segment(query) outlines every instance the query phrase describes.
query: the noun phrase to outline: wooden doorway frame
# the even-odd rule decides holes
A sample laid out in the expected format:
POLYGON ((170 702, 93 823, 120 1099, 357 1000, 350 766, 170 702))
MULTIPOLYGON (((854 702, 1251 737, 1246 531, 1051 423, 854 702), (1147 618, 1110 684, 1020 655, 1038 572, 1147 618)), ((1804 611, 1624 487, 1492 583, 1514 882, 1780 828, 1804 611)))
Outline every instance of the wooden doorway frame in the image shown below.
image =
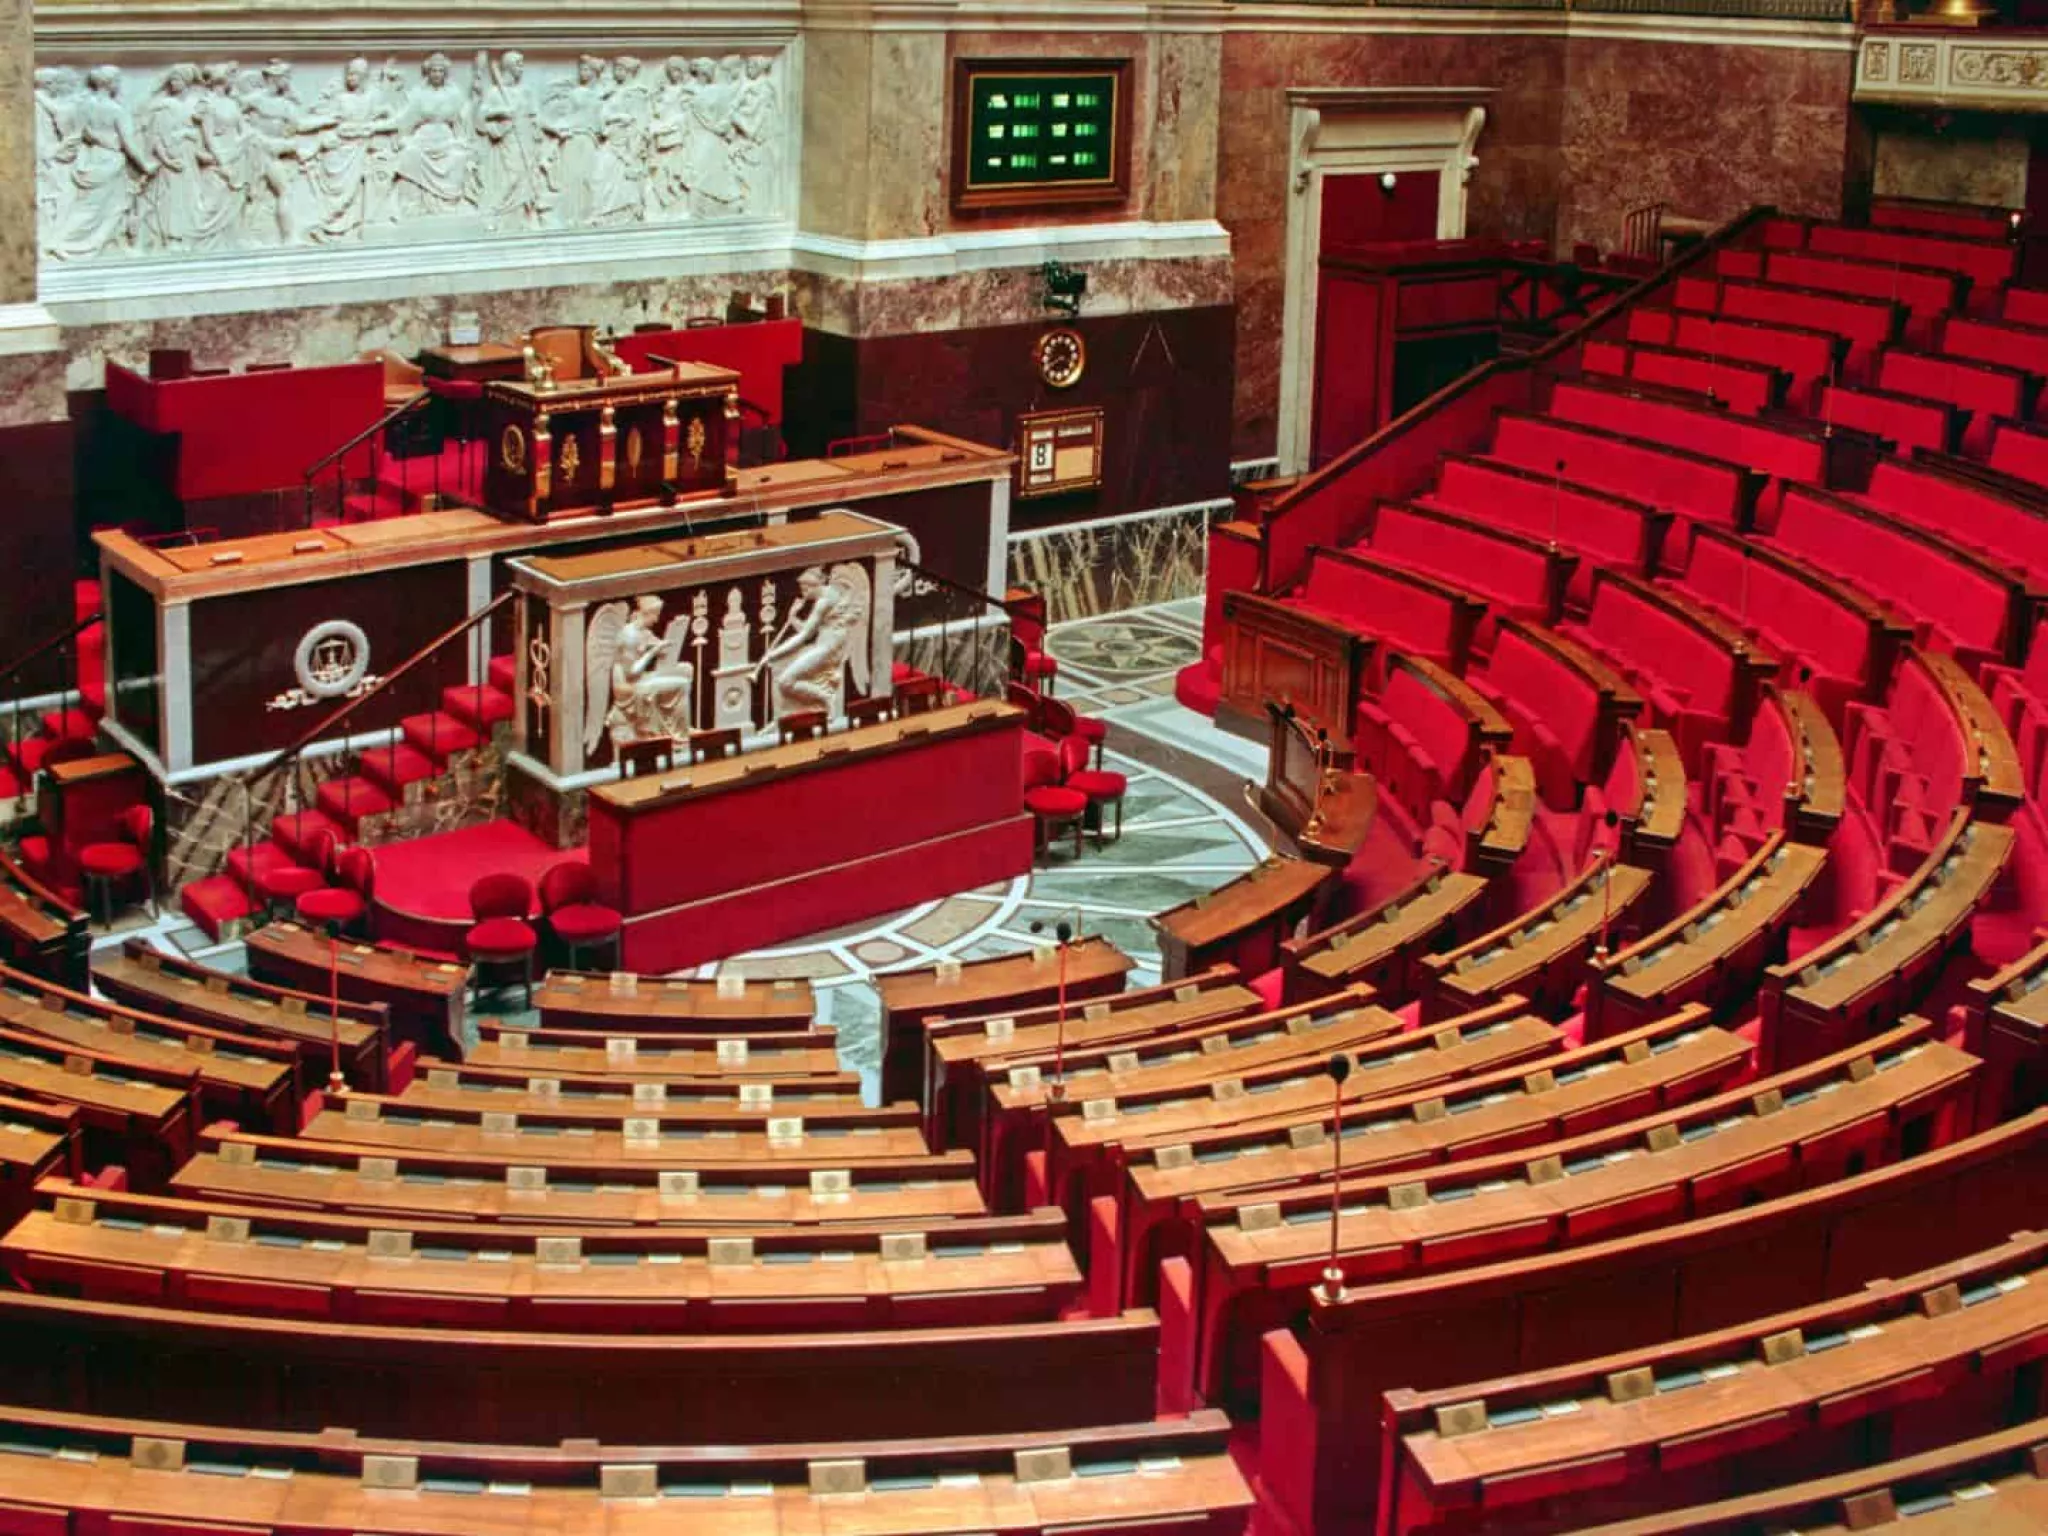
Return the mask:
POLYGON ((1469 173, 1477 164, 1474 148, 1486 120, 1491 87, 1297 88, 1287 91, 1290 113, 1289 197, 1286 235, 1277 454, 1280 474, 1304 473, 1310 461, 1315 383, 1318 285, 1324 183, 1329 176, 1437 172, 1439 181, 1436 239, 1464 237, 1469 173))

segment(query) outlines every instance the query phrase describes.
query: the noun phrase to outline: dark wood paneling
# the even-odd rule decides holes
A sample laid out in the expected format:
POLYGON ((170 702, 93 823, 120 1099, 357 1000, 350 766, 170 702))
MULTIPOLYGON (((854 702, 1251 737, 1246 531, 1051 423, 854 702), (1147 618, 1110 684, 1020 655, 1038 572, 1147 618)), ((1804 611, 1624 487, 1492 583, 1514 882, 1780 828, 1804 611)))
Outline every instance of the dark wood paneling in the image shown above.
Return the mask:
POLYGON ((69 624, 72 616, 72 580, 77 571, 77 546, 73 525, 72 432, 70 422, 54 421, 0 429, 0 567, 7 572, 4 600, 0 598, 0 667, 7 666, 36 643, 69 624))
POLYGON ((826 439, 910 422, 992 445, 1014 447, 1018 414, 1039 409, 1102 406, 1106 431, 1103 484, 1097 490, 1015 503, 1012 527, 1039 526, 1228 496, 1235 308, 1221 306, 1074 320, 1089 349, 1086 369, 1079 383, 1065 390, 1048 389, 1037 376, 1031 346, 1043 331, 1064 322, 1055 314, 1028 324, 850 339, 808 331, 792 407, 792 453, 821 452, 826 439), (806 418, 825 427, 796 428, 806 418))

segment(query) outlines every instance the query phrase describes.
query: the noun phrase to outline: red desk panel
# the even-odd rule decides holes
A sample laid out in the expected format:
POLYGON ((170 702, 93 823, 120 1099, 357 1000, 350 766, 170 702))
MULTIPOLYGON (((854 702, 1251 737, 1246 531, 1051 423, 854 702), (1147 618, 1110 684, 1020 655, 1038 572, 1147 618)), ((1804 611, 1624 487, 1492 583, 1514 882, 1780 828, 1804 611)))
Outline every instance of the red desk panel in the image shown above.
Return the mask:
MULTIPOLYGON (((597 790, 590 795, 590 862, 603 901, 627 914, 623 964, 629 970, 661 972, 860 919, 1028 871, 1032 860, 1033 824, 1021 801, 1022 713, 984 704, 932 712, 928 734, 907 741, 893 739, 894 726, 872 727, 827 738, 845 752, 780 766, 671 797, 621 805, 597 790)), ((673 784, 689 775, 680 770, 653 782, 673 784)))
MULTIPOLYGON (((306 469, 384 415, 382 365, 365 360, 332 366, 212 375, 157 381, 110 361, 105 372, 108 408, 143 430, 180 437, 171 491, 184 500, 230 496, 302 484, 306 469)), ((356 470, 367 473, 366 453, 356 470)))

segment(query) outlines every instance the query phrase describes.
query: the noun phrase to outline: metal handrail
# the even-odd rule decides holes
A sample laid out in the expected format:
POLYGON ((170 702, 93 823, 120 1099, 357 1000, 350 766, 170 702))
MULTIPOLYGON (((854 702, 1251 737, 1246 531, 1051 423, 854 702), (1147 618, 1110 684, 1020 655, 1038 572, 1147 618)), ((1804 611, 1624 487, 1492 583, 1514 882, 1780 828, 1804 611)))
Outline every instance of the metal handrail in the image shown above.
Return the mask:
POLYGON ((53 649, 59 649, 102 619, 102 612, 96 609, 91 615, 76 620, 67 628, 49 635, 0 672, 0 687, 4 687, 15 675, 53 649))
POLYGON ((444 645, 471 630, 512 601, 517 594, 508 589, 418 649, 363 694, 346 702, 249 773, 251 779, 268 774, 332 731, 335 726, 373 699, 378 697, 444 645))
POLYGON ((339 464, 352 452, 364 444, 380 437, 393 424, 413 412, 424 409, 433 398, 431 392, 423 391, 395 407, 310 465, 303 473, 303 491, 306 525, 311 528, 315 520, 315 499, 316 481, 326 470, 339 464))
MULTIPOLYGON (((1385 443, 1404 434, 1450 400, 1482 387, 1487 381, 1507 373, 1531 369, 1556 359, 1582 340, 1584 332, 1605 321, 1611 313, 1637 301, 1684 270, 1704 260, 1736 236, 1777 213, 1772 205, 1757 206, 1611 297, 1613 302, 1530 352, 1492 359, 1438 390, 1334 458, 1302 476, 1292 488, 1274 499, 1263 520, 1262 538, 1293 509, 1373 455, 1385 443)), ((1262 555, 1261 587, 1264 591, 1264 559, 1262 555)))

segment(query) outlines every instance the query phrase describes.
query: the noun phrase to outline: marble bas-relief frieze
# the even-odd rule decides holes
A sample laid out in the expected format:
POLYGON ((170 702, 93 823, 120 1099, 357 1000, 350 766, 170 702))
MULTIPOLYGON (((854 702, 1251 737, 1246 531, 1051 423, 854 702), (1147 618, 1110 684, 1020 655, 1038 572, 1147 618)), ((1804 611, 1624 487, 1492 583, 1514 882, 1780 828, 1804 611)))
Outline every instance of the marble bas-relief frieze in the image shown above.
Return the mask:
POLYGON ((44 261, 71 264, 273 248, 472 239, 497 234, 664 224, 787 214, 789 92, 781 53, 543 59, 507 49, 458 64, 440 51, 415 59, 357 57, 310 63, 179 62, 153 71, 56 63, 36 70, 38 230, 44 261))

